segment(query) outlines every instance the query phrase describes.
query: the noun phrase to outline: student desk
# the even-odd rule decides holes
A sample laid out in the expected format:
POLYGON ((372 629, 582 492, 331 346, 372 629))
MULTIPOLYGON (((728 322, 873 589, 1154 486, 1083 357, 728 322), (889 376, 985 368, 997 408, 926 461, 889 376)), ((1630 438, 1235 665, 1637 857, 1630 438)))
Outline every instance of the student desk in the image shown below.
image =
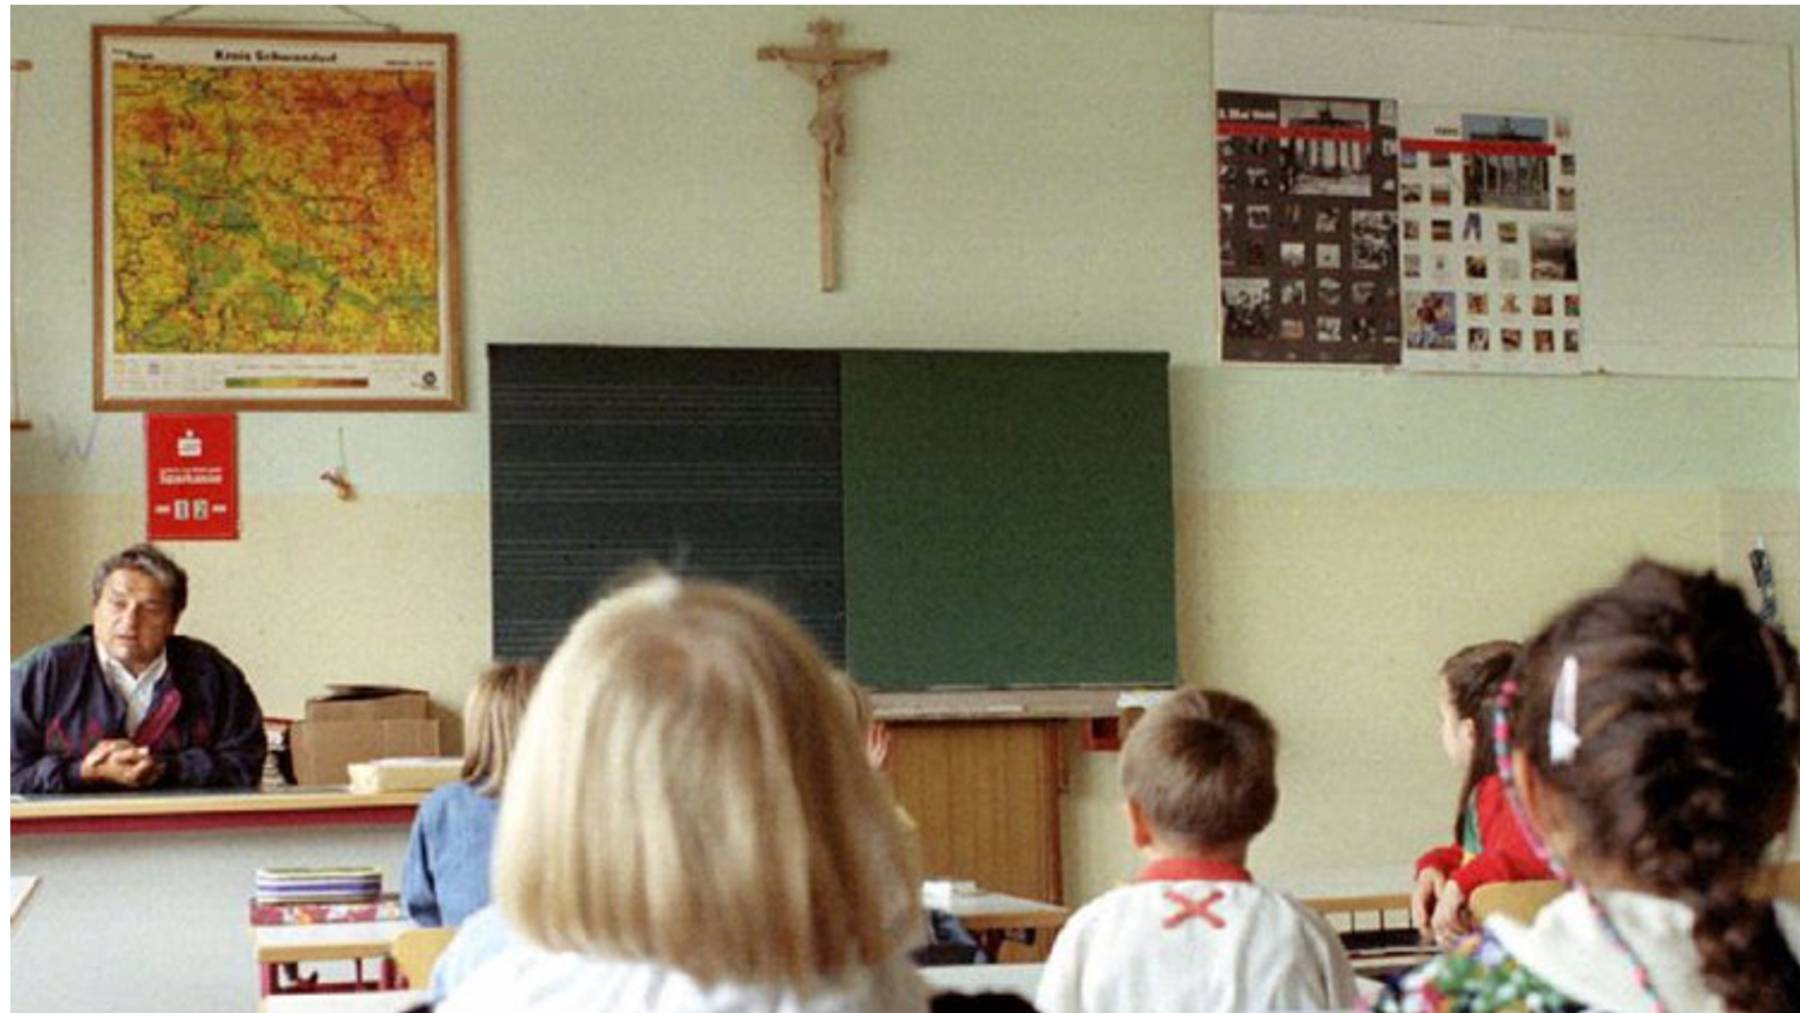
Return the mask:
POLYGON ((39 884, 39 878, 31 876, 11 876, 11 931, 16 933, 23 920, 27 907, 39 884))
POLYGON ((362 985, 361 960, 378 958, 381 963, 378 982, 379 989, 392 990, 398 985, 397 973, 389 955, 392 942, 398 934, 415 926, 407 920, 280 926, 251 926, 252 954, 259 970, 263 996, 268 997, 286 992, 280 985, 279 965, 349 960, 358 962, 357 985, 362 985))
POLYGON ((956 916, 975 937, 990 959, 998 961, 1000 948, 1007 939, 1015 938, 1027 946, 1034 942, 1038 930, 1059 928, 1069 918, 1069 909, 1056 905, 994 892, 951 895, 947 904, 931 904, 956 916))
POLYGON ((1044 963, 1022 963, 1018 964, 981 964, 933 966, 920 968, 920 972, 933 994, 951 992, 972 995, 987 992, 1011 994, 1033 1001, 1045 967, 1044 963))
POLYGON ((1420 943, 1411 916, 1412 867, 1403 865, 1294 870, 1269 876, 1265 884, 1287 892, 1323 916, 1337 929, 1353 966, 1359 975, 1378 977, 1421 963, 1438 951, 1420 943))
POLYGON ((263 999, 260 1013, 399 1013, 426 1001, 429 993, 423 990, 399 990, 395 991, 276 996, 263 999))
POLYGON ((1404 924, 1410 925, 1410 907, 1413 878, 1410 866, 1386 866, 1373 866, 1291 870, 1259 878, 1268 886, 1287 892, 1322 915, 1372 913, 1400 911, 1409 913, 1404 924))
POLYGON ((239 1013, 254 1008, 259 990, 246 927, 256 868, 267 866, 367 865, 382 868, 388 889, 398 886, 411 819, 424 794, 352 795, 338 787, 259 791, 97 793, 12 799, 10 809, 13 871, 54 881, 31 905, 28 927, 12 940, 12 1009, 111 1009, 163 1013, 239 1013))

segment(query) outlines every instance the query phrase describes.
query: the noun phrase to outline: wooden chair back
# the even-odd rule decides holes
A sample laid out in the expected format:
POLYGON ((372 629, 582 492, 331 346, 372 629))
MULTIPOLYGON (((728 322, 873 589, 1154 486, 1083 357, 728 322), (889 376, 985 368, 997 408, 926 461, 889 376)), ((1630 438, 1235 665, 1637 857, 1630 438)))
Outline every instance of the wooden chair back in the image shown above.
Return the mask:
POLYGON ((1469 898, 1469 907, 1476 921, 1481 922, 1491 914, 1502 913, 1528 925, 1534 918, 1538 910, 1561 895, 1565 889, 1561 883, 1552 879, 1491 883, 1477 888, 1469 898))
MULTIPOLYGON (((1556 880, 1531 880, 1488 884, 1475 890, 1469 901, 1471 911, 1478 922, 1495 913, 1504 913, 1524 923, 1530 923, 1539 909, 1562 894, 1564 889, 1556 880)), ((1757 896, 1774 898, 1800 904, 1800 862, 1787 862, 1765 867, 1752 890, 1757 896)))
POLYGON ((411 989, 423 989, 428 986, 434 965, 457 931, 449 927, 421 927, 403 931, 395 937, 391 945, 390 954, 400 974, 411 989))

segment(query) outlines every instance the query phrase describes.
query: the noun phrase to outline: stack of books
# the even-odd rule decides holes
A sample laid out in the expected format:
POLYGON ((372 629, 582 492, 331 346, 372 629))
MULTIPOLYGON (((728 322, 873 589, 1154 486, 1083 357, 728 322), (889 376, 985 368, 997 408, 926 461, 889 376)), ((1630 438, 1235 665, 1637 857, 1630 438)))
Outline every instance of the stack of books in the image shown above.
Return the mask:
POLYGON ((333 867, 329 868, 260 868, 255 875, 254 901, 264 904, 302 904, 363 903, 377 900, 381 894, 382 874, 378 867, 333 867))
POLYGON ((351 903, 263 903, 253 898, 250 902, 250 923, 255 926, 307 925, 354 922, 398 921, 408 917, 399 896, 391 893, 380 895, 376 900, 351 903))
POLYGON ((330 867, 326 868, 260 868, 255 875, 255 889, 250 904, 251 924, 256 925, 283 925, 390 920, 405 918, 405 912, 397 896, 381 893, 382 871, 375 867, 330 867))

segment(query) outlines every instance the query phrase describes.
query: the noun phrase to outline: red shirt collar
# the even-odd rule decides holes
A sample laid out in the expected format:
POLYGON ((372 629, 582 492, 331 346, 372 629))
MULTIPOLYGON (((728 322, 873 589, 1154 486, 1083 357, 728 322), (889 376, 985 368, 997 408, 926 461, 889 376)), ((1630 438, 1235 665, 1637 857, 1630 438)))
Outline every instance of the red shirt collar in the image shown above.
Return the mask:
POLYGON ((1248 870, 1237 863, 1199 858, 1174 857, 1156 860, 1144 867, 1137 878, 1138 882, 1206 880, 1250 883, 1254 881, 1248 870))

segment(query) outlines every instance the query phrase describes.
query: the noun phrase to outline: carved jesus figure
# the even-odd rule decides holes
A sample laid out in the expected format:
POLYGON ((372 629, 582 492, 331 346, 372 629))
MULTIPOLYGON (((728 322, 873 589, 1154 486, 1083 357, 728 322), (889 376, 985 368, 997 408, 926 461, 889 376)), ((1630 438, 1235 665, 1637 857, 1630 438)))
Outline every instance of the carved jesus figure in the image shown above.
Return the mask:
POLYGON ((836 47, 837 23, 822 19, 809 24, 808 31, 816 37, 812 47, 765 46, 758 49, 758 60, 779 62, 814 85, 816 110, 807 127, 818 146, 817 162, 820 183, 822 286, 827 292, 836 288, 835 249, 835 203, 837 195, 836 167, 838 159, 847 155, 847 128, 845 118, 845 82, 852 76, 888 62, 887 50, 847 50, 836 47))

